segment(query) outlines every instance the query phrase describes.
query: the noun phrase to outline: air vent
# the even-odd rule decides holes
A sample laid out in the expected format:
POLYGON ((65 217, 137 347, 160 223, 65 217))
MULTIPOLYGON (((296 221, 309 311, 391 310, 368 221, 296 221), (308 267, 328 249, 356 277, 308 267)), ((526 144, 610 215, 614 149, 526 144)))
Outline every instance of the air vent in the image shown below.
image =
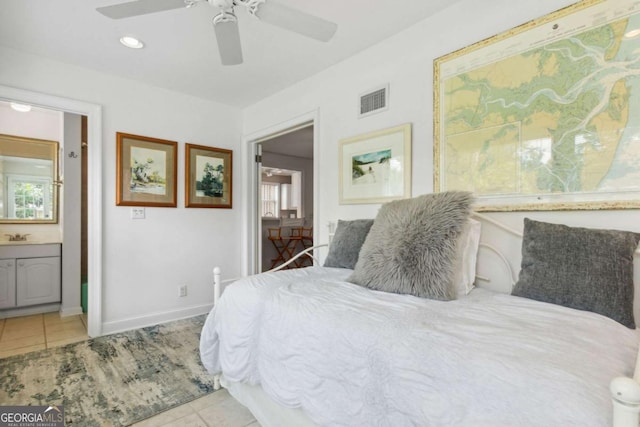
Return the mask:
POLYGON ((360 95, 360 100, 359 117, 363 117, 375 113, 387 110, 388 108, 388 85, 377 88, 364 94, 360 95))

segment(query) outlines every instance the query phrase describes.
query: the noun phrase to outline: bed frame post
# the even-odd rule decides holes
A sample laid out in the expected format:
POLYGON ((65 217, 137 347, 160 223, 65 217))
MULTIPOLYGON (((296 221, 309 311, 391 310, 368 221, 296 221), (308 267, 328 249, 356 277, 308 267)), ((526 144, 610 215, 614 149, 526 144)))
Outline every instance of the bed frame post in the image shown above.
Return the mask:
POLYGON ((219 301, 221 290, 221 271, 220 267, 214 267, 213 271, 214 281, 214 307, 217 306, 218 301, 219 301))
POLYGON ((624 377, 620 377, 614 379, 611 383, 610 389, 612 397, 613 407, 613 427, 638 427, 640 419, 640 385, 633 379, 624 377))
MULTIPOLYGON (((221 292, 221 271, 220 267, 214 267, 213 271, 214 281, 214 308, 217 307, 221 292)), ((215 374, 214 379, 214 390, 217 390, 221 388, 220 381, 220 376, 215 374)))
POLYGON ((640 348, 637 355, 635 372, 633 378, 621 377, 615 378, 610 385, 610 389, 613 405, 613 427, 638 427, 640 420, 640 348))

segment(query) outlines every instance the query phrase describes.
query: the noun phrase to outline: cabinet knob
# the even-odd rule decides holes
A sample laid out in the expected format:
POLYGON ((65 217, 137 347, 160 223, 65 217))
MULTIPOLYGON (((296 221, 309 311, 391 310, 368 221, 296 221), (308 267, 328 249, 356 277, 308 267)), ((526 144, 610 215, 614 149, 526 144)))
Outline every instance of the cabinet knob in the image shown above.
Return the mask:
POLYGON ((18 266, 23 267, 25 265, 24 262, 18 262, 18 266))
POLYGON ((13 262, 8 262, 7 265, 8 267, 12 267, 13 266, 13 262))

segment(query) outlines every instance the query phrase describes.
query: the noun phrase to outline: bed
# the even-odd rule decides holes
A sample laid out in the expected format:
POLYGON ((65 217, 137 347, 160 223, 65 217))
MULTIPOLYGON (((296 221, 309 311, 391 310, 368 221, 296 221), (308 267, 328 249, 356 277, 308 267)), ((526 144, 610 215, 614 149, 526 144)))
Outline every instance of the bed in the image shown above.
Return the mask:
MULTIPOLYGON (((262 426, 411 426, 415 425, 472 426, 638 426, 640 385, 633 379, 639 340, 633 317, 633 260, 640 234, 610 230, 591 230, 525 220, 522 250, 522 268, 512 294, 483 289, 476 275, 476 254, 482 250, 493 252, 501 261, 511 283, 516 281, 507 259, 491 245, 479 241, 479 231, 468 218, 472 215, 470 194, 438 194, 383 205, 375 221, 363 220, 339 223, 324 266, 264 273, 237 280, 227 287, 206 320, 201 337, 201 358, 206 369, 219 378, 231 394, 250 409, 262 426), (577 289, 570 283, 575 294, 602 294, 599 299, 567 296, 566 286, 545 287, 548 282, 570 280, 588 270, 580 283, 616 277, 615 289, 577 289), (570 248, 574 244, 598 253, 590 259, 575 261, 576 266, 567 266, 570 248), (548 264, 560 258, 561 273, 548 264), (605 256, 615 260, 593 268, 605 256)), ((220 270, 216 268, 216 285, 220 287, 220 270)))

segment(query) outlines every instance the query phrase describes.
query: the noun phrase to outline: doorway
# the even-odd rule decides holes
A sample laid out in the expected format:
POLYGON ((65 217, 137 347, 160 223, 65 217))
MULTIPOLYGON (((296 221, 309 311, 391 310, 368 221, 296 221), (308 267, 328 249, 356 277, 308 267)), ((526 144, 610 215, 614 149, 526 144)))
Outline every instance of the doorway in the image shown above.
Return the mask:
MULTIPOLYGON (((266 271, 284 263, 293 256, 313 244, 314 208, 314 124, 308 124, 303 126, 284 131, 275 136, 266 138, 257 142, 261 156, 256 184, 259 188, 256 215, 260 239, 256 242, 259 246, 258 271, 266 271)), ((304 260, 288 265, 289 268, 302 267, 311 264, 304 260)))
POLYGON ((101 335, 102 331, 102 191, 102 128, 101 109, 99 105, 57 96, 49 95, 0 85, 0 99, 7 101, 13 101, 72 114, 83 115, 87 117, 87 133, 88 141, 91 141, 91 147, 87 155, 88 161, 87 228, 88 246, 87 251, 88 277, 92 290, 88 297, 88 312, 87 325, 88 335, 92 337, 101 335))

